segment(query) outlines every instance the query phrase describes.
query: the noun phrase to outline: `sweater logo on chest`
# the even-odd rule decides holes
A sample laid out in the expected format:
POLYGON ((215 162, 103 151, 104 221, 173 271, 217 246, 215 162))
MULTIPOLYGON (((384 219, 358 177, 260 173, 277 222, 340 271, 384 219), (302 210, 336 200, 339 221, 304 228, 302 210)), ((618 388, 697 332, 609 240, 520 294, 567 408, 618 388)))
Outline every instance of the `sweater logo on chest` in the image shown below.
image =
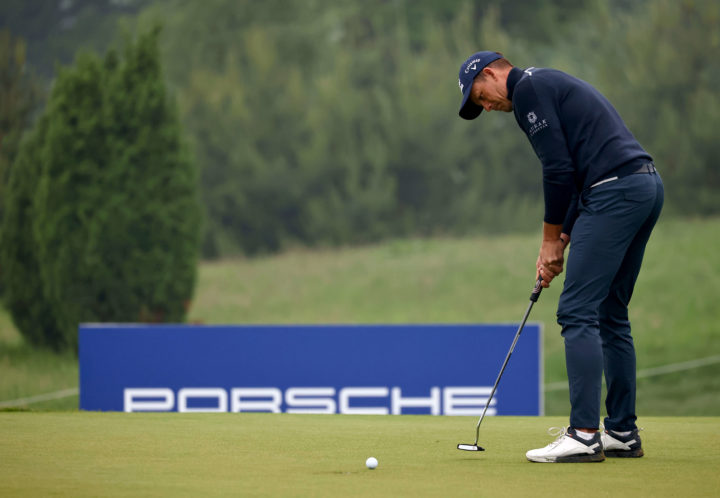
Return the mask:
POLYGON ((527 132, 530 137, 534 136, 538 132, 548 127, 547 120, 545 119, 539 120, 537 116, 534 111, 530 111, 526 116, 530 125, 527 132))

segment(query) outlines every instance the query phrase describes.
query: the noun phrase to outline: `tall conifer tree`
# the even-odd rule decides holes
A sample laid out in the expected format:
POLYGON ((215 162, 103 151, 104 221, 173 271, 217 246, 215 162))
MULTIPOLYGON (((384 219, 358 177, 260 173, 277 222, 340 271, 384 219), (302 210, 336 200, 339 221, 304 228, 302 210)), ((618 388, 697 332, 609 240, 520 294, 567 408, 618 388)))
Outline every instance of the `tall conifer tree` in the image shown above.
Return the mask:
MULTIPOLYGON (((37 297, 49 314, 15 321, 25 336, 32 341, 58 349, 75 347, 79 322, 182 321, 194 288, 200 228, 196 170, 183 143, 175 108, 166 95, 157 48, 158 29, 127 41, 121 55, 111 50, 103 60, 88 53, 79 57, 74 67, 60 72, 44 118, 44 127, 37 132, 35 144, 38 150, 27 155, 37 173, 24 227, 15 227, 32 245, 41 295, 37 297)), ((3 260, 12 265, 12 251, 3 250, 3 260)), ((9 299, 22 292, 14 282, 9 299)), ((14 319, 19 311, 10 306, 14 319)))

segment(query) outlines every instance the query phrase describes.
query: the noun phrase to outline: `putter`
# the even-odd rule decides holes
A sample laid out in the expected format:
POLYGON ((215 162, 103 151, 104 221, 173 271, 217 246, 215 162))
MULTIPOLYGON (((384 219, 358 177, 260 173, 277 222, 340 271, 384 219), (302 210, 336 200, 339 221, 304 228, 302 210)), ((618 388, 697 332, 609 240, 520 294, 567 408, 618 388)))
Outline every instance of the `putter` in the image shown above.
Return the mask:
POLYGON ((484 418, 504 371, 513 352, 520 335, 527 320, 533 305, 537 301, 542 290, 541 282, 543 277, 539 277, 530 296, 530 302, 520 325, 516 333, 509 351, 505 359, 487 402, 479 419, 476 426, 476 436, 473 444, 458 444, 456 449, 466 451, 485 451, 483 447, 478 446, 479 434, 480 426, 484 418))

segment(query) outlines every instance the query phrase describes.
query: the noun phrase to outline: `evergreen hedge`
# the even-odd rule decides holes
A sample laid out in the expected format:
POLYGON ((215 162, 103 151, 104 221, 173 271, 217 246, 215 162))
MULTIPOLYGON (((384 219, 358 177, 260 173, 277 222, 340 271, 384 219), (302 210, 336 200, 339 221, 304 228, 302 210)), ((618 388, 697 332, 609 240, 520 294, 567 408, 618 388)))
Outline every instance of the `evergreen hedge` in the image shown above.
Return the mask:
POLYGON ((200 234, 200 214, 196 169, 183 143, 176 109, 166 94, 157 47, 158 29, 154 29, 133 40, 127 40, 122 54, 112 50, 102 59, 88 53, 79 56, 74 67, 60 71, 44 115, 31 140, 24 143, 17 165, 13 168, 1 259, 7 275, 7 304, 20 331, 32 343, 59 349, 77 347, 77 325, 82 322, 182 321, 193 293, 200 234))

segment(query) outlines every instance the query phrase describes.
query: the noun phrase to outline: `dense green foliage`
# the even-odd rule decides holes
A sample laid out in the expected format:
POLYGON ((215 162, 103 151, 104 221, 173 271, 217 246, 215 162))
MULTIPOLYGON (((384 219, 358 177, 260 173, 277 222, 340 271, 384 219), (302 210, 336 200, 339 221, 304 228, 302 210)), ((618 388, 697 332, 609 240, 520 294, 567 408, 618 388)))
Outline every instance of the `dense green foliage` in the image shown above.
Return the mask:
POLYGON ((111 50, 103 60, 88 54, 80 55, 74 67, 59 72, 47 109, 31 139, 22 145, 21 156, 13 170, 1 256, 7 276, 7 304, 18 327, 30 342, 60 349, 75 347, 79 322, 182 321, 195 283, 200 221, 195 167, 181 141, 178 117, 165 92, 157 48, 157 30, 127 42, 122 55, 111 50))
POLYGON ((643 14, 624 19, 610 28, 606 36, 617 40, 618 48, 611 52, 607 46, 603 52, 606 57, 598 72, 598 78, 620 109, 631 128, 656 159, 668 187, 669 209, 686 214, 708 215, 720 212, 720 169, 716 161, 720 155, 720 37, 720 2, 708 0, 697 1, 657 0, 649 4, 643 14), (609 64, 614 58, 618 71, 609 64), (622 51, 618 47, 628 47, 622 51))
POLYGON ((2 220, 4 209, 4 200, 9 177, 10 167, 17 155, 22 135, 30 125, 31 114, 39 104, 41 97, 41 89, 37 78, 27 66, 26 44, 21 38, 13 37, 8 29, 1 29, 0 34, 0 220, 2 220))
POLYGON ((166 27, 160 44, 168 82, 180 99, 180 118, 192 141, 201 173, 202 200, 208 215, 202 252, 206 257, 264 253, 295 245, 331 245, 361 243, 395 236, 513 231, 537 226, 542 217, 542 200, 538 160, 511 115, 486 115, 476 122, 465 122, 456 117, 460 97, 455 80, 460 61, 478 49, 500 50, 517 66, 556 67, 591 82, 610 98, 642 144, 653 156, 667 186, 666 213, 710 215, 720 212, 716 198, 720 180, 715 161, 720 151, 716 130, 720 129, 720 4, 713 0, 596 0, 543 2, 535 0, 396 0, 342 1, 161 0, 38 2, 36 11, 15 0, 0 7, 0 19, 26 38, 36 66, 47 72, 49 56, 62 61, 79 45, 98 49, 107 45, 117 24, 144 26, 160 21, 166 27))
POLYGON ((24 142, 17 159, 14 164, 8 187, 8 194, 5 205, 6 209, 2 227, 2 238, 3 242, 0 246, 0 265, 3 270, 4 298, 5 305, 12 315, 13 321, 18 329, 29 343, 59 347, 64 343, 63 334, 53 319, 48 302, 43 297, 42 281, 40 277, 40 263, 38 259, 33 228, 34 213, 33 202, 42 170, 42 154, 41 150, 47 129, 47 119, 41 119, 30 137, 24 142))
MULTIPOLYGON (((500 221, 513 229, 529 227, 522 216, 539 202, 538 182, 529 147, 513 154, 517 141, 511 133, 484 136, 457 119, 458 94, 454 84, 458 53, 470 52, 479 42, 490 43, 498 17, 496 9, 488 13, 484 39, 474 43, 473 9, 466 5, 445 24, 435 24, 427 13, 411 19, 404 3, 375 2, 363 8, 319 2, 309 6, 297 2, 281 9, 266 2, 264 8, 230 8, 234 2, 219 0, 192 7, 172 9, 177 15, 167 20, 168 33, 166 45, 170 76, 180 90, 184 120, 194 140, 203 170, 203 193, 210 220, 205 247, 206 256, 227 254, 238 247, 249 253, 276 250, 287 244, 339 244, 365 242, 395 235, 467 232, 479 226, 497 230, 500 221), (190 31, 199 32, 192 42, 184 34, 190 31)), ((494 127, 511 129, 508 120, 494 127)))
POLYGON ((719 43, 718 3, 708 0, 692 1, 648 0, 630 10, 621 2, 475 2, 365 2, 361 7, 352 2, 240 2, 215 0, 198 4, 158 2, 144 12, 147 18, 162 17, 168 29, 163 45, 170 80, 181 96, 182 117, 193 139, 202 171, 203 196, 209 217, 204 249, 205 256, 272 251, 291 244, 320 245, 366 242, 399 235, 445 233, 457 234, 525 229, 537 224, 542 216, 539 163, 511 115, 491 115, 469 124, 456 117, 460 94, 455 86, 457 67, 466 56, 479 48, 499 50, 518 66, 555 66, 594 83, 611 98, 667 179, 669 211, 710 214, 720 209, 713 197, 720 184, 714 161, 720 145, 712 133, 719 128, 720 102, 717 87, 720 58, 706 56, 719 43))

